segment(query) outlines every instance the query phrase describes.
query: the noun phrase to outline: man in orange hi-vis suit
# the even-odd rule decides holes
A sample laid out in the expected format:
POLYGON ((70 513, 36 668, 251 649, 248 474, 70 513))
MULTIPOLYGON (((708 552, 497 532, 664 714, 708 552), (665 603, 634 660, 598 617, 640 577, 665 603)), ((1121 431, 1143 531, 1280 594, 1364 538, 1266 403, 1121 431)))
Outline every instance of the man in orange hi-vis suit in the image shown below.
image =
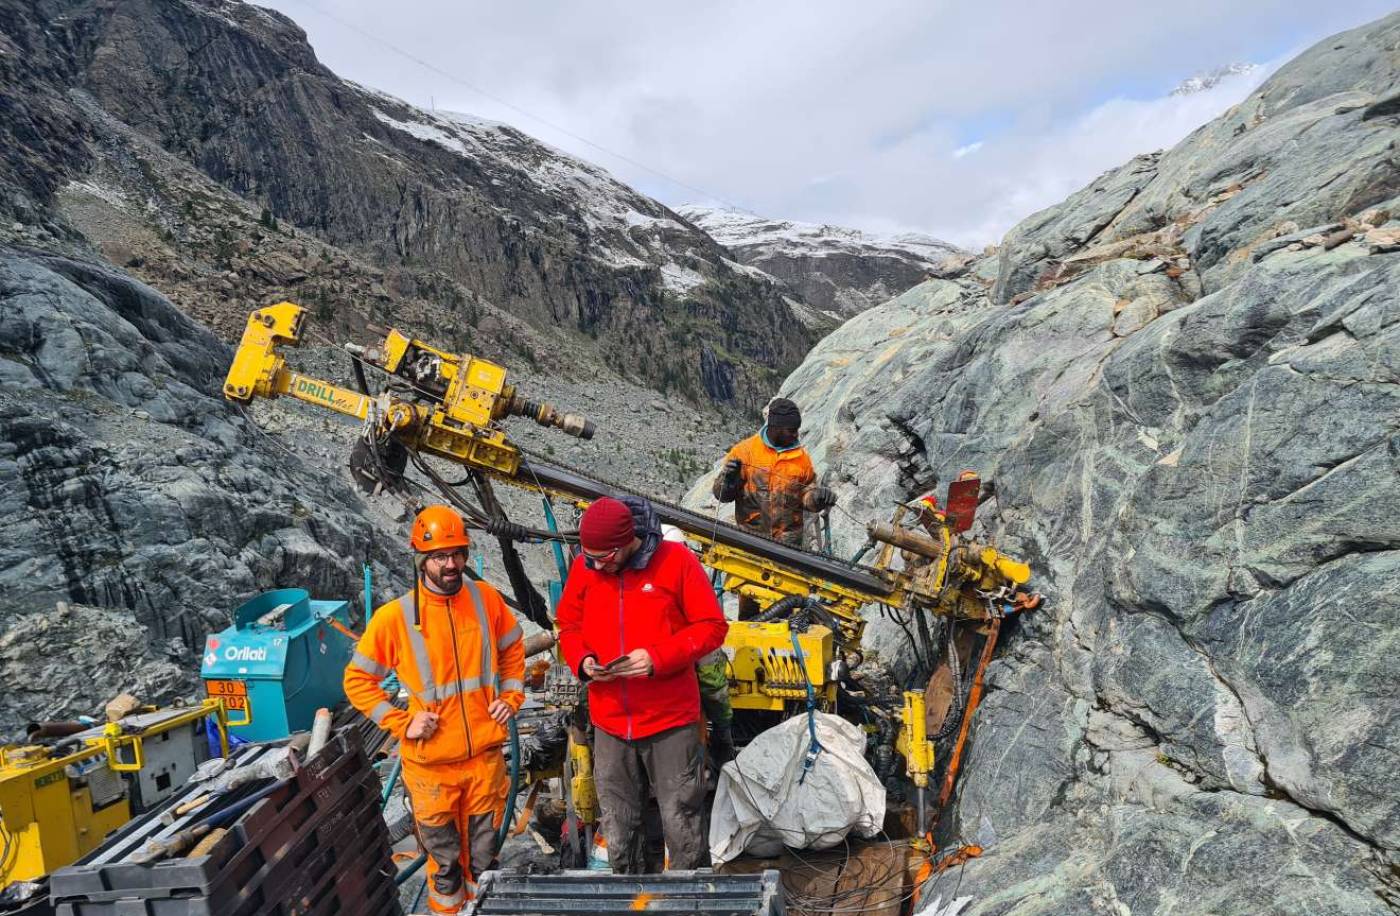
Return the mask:
MULTIPOLYGON (((756 434, 738 443, 729 450, 712 488, 713 496, 721 503, 734 502, 736 525, 795 547, 804 547, 804 512, 821 512, 835 505, 835 495, 830 489, 817 483, 817 475, 809 454, 799 441, 801 417, 798 405, 787 398, 774 398, 764 410, 764 424, 756 434)), ((759 608, 754 600, 743 596, 740 600, 739 620, 751 619, 759 608)))
POLYGON ((473 883, 497 855, 496 838, 509 786, 501 745, 507 738, 507 723, 524 702, 524 646, 521 629, 495 588, 465 577, 470 540, 461 517, 447 506, 430 506, 416 517, 412 537, 418 574, 413 591, 376 609, 344 675, 345 692, 354 706, 400 741, 404 782, 427 859, 430 909, 440 913, 456 913, 468 899, 468 875, 473 883), (407 711, 394 707, 379 683, 392 671, 410 695, 407 711))

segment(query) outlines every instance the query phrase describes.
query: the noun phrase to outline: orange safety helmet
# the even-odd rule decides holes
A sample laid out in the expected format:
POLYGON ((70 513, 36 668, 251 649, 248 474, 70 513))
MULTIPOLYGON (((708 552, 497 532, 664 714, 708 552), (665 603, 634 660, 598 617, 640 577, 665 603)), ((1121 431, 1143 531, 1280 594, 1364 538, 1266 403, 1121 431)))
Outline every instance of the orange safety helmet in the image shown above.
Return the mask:
POLYGON ((466 548, 470 546, 471 541, 462 518, 456 511, 445 505, 433 505, 422 510, 416 518, 413 527, 411 542, 414 551, 425 553, 454 548, 466 548))

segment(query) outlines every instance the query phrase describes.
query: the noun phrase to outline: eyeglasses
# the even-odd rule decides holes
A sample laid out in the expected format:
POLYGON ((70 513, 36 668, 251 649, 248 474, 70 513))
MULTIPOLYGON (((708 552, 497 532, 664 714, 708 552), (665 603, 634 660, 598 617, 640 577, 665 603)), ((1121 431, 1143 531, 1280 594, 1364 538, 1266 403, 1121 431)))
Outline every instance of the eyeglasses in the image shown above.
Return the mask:
POLYGON ((467 558, 467 551, 461 547, 456 549, 439 551, 427 554, 425 558, 425 562, 434 562, 440 564, 445 563, 453 559, 460 559, 465 565, 467 558))
POLYGON ((620 547, 611 550, 604 554, 596 555, 583 551, 583 556, 586 567, 592 570, 599 570, 604 566, 613 562, 621 549, 620 547))

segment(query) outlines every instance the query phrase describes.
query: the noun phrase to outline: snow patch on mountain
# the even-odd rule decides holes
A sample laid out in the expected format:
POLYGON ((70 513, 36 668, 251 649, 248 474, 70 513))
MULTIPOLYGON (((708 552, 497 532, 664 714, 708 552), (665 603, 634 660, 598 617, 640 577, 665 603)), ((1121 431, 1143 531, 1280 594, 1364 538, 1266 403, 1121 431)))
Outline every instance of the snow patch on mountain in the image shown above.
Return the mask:
POLYGON ((732 209, 688 205, 677 208, 678 213, 705 231, 720 244, 730 248, 770 247, 807 257, 835 254, 856 254, 864 256, 878 256, 883 252, 911 255, 927 260, 932 265, 941 264, 947 257, 966 253, 954 245, 922 233, 877 234, 840 226, 811 224, 788 220, 768 218, 732 209))
POLYGON ((1185 96, 1207 91, 1230 79, 1255 73, 1261 69, 1260 65, 1252 63, 1234 63, 1215 68, 1205 73, 1188 78, 1170 92, 1170 96, 1185 96))
POLYGON ((703 234, 679 220, 667 208, 627 187, 604 169, 543 143, 511 126, 460 112, 423 110, 381 91, 356 84, 355 88, 370 98, 372 115, 387 127, 465 158, 489 173, 494 186, 514 186, 551 199, 554 205, 533 215, 539 220, 577 236, 586 236, 588 255, 612 268, 627 270, 658 267, 665 290, 683 296, 705 283, 711 273, 706 263, 723 273, 728 262, 703 234), (676 260, 677 245, 697 257, 676 260))

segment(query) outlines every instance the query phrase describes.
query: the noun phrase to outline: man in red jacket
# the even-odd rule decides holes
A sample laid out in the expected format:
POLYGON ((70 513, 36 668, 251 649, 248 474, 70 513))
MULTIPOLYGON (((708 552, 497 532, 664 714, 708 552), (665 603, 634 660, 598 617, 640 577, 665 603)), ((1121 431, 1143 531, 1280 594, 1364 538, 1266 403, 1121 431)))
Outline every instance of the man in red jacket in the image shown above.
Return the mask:
POLYGON ((584 514, 580 526, 581 553, 570 572, 557 613, 559 642, 565 661, 587 685, 590 714, 594 728, 594 769, 610 863, 616 873, 644 872, 645 833, 642 820, 650 789, 657 796, 671 868, 690 869, 708 867, 705 759, 700 737, 701 709, 695 662, 722 645, 728 626, 702 565, 683 543, 664 541, 652 506, 642 498, 597 499, 584 514))

